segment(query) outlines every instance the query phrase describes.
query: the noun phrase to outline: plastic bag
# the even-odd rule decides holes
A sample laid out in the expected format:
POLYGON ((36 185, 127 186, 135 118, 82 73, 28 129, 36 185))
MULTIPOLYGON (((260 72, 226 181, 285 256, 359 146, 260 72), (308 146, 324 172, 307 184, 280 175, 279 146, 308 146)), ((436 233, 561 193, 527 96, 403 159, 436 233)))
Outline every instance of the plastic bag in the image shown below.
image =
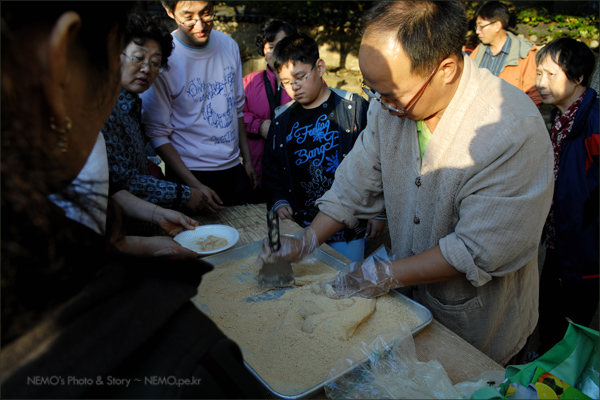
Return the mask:
POLYGON ((474 392, 484 387, 491 387, 497 390, 498 386, 505 380, 505 372, 497 370, 488 370, 490 371, 485 371, 479 375, 466 381, 461 382, 454 385, 454 389, 458 392, 460 398, 466 399, 470 399, 474 392))
POLYGON ((598 398, 599 388, 598 378, 599 360, 599 332, 589 328, 570 322, 567 331, 563 339, 543 355, 530 363, 522 365, 508 365, 505 375, 507 379, 499 386, 497 391, 490 391, 487 387, 477 391, 472 397, 479 398, 526 398, 530 396, 545 398, 560 395, 562 399, 585 398, 584 395, 593 398, 598 398))
POLYGON ((467 398, 478 389, 489 384, 493 378, 494 384, 499 384, 504 378, 504 371, 489 371, 469 381, 453 385, 441 364, 434 360, 423 362, 418 361, 412 334, 403 324, 380 335, 370 344, 364 343, 348 352, 334 364, 324 388, 326 394, 329 398, 362 399, 366 398, 391 399, 446 399, 467 398))

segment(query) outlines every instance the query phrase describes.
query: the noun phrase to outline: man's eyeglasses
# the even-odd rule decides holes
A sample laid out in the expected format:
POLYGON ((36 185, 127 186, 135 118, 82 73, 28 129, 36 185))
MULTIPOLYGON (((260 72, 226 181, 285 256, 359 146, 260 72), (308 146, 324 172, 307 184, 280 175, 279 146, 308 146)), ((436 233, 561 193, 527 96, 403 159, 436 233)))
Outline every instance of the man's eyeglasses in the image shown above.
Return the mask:
POLYGON ((207 23, 212 22, 215 18, 215 13, 211 13, 213 14, 205 14, 200 17, 201 18, 187 20, 185 21, 180 21, 175 18, 177 22, 183 25, 188 28, 192 28, 193 27, 197 24, 199 20, 201 20, 205 23, 207 23))
POLYGON ((304 76, 297 79, 293 81, 286 80, 282 80, 280 84, 281 88, 285 88, 285 86, 294 86, 292 85, 300 86, 305 83, 308 78, 314 69, 316 65, 316 61, 312 67, 310 71, 304 76))
POLYGON ((381 105, 389 111, 391 111, 403 115, 407 114, 407 111, 424 91, 430 81, 437 71, 441 63, 436 66, 424 84, 419 90, 406 105, 403 109, 398 109, 390 105, 383 100, 382 99, 380 94, 372 89, 365 85, 364 80, 361 84, 363 91, 371 98, 381 103, 381 105))
POLYGON ((492 21, 494 22, 490 22, 484 25, 477 25, 476 23, 476 31, 479 30, 481 30, 486 27, 498 21, 492 21))
POLYGON ((146 62, 143 58, 135 56, 133 57, 126 55, 128 54, 122 53, 122 55, 123 55, 129 59, 134 66, 141 68, 148 65, 153 72, 157 72, 162 73, 163 69, 160 65, 160 64, 152 61, 146 62))

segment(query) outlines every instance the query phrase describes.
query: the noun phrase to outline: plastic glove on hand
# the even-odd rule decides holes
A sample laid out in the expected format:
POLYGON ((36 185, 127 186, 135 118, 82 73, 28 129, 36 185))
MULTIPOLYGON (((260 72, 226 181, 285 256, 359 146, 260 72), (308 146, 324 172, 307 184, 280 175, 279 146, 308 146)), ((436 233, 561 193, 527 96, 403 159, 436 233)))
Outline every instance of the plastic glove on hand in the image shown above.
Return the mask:
POLYGON ((262 247, 262 252, 257 259, 257 263, 259 267, 264 263, 270 263, 283 260, 293 262, 298 261, 307 255, 315 251, 319 245, 316 233, 309 227, 300 234, 292 237, 283 235, 279 237, 281 246, 279 251, 272 253, 270 248, 268 239, 264 239, 262 247))
POLYGON ((336 278, 331 281, 320 283, 320 292, 334 299, 339 299, 357 296, 367 298, 377 297, 388 293, 390 289, 402 287, 401 283, 397 281, 393 274, 391 260, 385 247, 381 246, 375 253, 363 260, 352 263, 340 271, 336 278))

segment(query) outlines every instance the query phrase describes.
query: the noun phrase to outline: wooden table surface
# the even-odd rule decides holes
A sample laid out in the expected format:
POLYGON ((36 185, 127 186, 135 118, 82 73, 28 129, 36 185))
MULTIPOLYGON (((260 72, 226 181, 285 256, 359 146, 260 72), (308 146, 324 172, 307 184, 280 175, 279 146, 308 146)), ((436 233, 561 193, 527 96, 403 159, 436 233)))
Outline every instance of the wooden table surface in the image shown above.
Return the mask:
MULTIPOLYGON (((475 377, 484 371, 493 370, 504 371, 504 368, 434 319, 434 320, 414 337, 417 356, 420 361, 437 360, 443 366, 451 381, 455 384, 475 377)), ((231 226, 237 229, 240 234, 240 239, 234 248, 266 238, 267 234, 266 217, 266 208, 265 204, 229 207, 216 214, 204 214, 193 217, 202 225, 215 224, 221 224, 231 226)), ((283 219, 280 223, 280 230, 282 234, 297 234, 302 228, 296 223, 283 219)), ((346 262, 350 261, 329 246, 324 244, 321 249, 346 262)), ((325 397, 323 392, 314 397, 325 397)))

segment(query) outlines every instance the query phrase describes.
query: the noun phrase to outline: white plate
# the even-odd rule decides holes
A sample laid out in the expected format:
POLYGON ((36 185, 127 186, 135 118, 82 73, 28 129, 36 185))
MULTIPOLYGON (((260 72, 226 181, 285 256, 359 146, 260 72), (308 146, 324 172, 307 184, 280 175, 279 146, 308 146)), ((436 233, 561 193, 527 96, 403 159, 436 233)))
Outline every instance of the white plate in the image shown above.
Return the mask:
POLYGON ((218 253, 232 247, 232 246, 236 244, 239 239, 239 232, 234 228, 224 225, 205 225, 196 227, 194 230, 188 230, 181 233, 174 237, 174 240, 183 246, 196 252, 202 255, 208 255, 218 253), (218 249, 209 251, 201 251, 196 242, 204 240, 210 235, 217 237, 227 239, 227 245, 218 249))

